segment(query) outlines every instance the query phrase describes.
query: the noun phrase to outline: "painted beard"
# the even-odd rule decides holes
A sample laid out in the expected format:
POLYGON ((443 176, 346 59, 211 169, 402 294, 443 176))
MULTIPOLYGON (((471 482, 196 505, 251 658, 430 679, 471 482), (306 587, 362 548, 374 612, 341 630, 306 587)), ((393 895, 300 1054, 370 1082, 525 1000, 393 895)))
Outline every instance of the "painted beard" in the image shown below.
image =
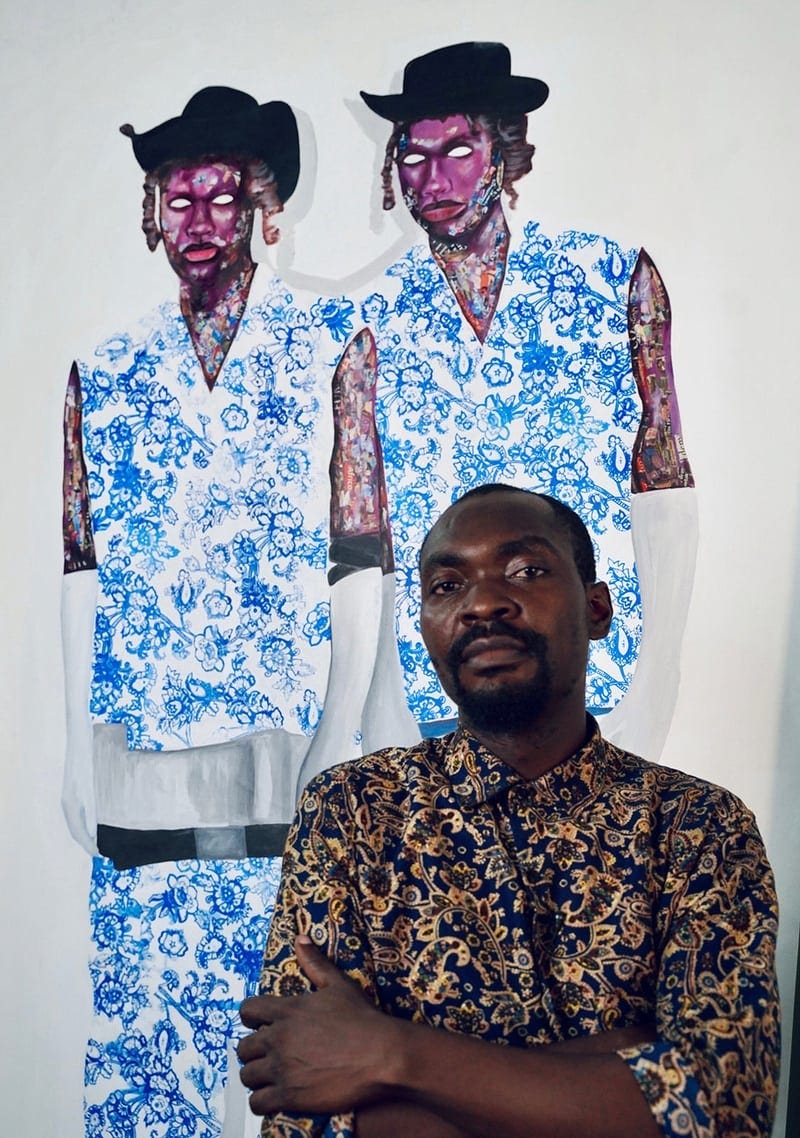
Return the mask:
POLYGON ((446 657, 451 689, 449 693, 469 725, 483 731, 499 732, 521 730, 534 724, 549 700, 552 689, 552 671, 548 656, 548 643, 545 637, 533 631, 518 629, 498 620, 469 630, 452 645, 446 657), (463 651, 471 642, 487 636, 500 635, 517 639, 540 664, 536 674, 531 680, 516 682, 511 679, 491 690, 477 691, 466 690, 459 679, 459 668, 463 651))

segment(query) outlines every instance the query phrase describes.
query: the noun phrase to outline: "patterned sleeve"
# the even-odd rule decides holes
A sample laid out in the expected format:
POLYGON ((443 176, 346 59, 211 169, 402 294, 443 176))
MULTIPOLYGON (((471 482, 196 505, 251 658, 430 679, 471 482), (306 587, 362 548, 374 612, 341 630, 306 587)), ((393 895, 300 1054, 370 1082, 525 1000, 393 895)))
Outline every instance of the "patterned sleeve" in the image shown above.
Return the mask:
MULTIPOLYGON (((260 978, 260 994, 292 995, 309 990, 310 985, 298 965, 292 945, 299 932, 309 935, 315 945, 373 998, 375 994, 374 970, 356 897, 355 868, 346 851, 352 850, 353 811, 346 789, 345 775, 339 768, 316 777, 304 792, 293 824, 288 835, 280 884, 260 978)), ((264 1118, 261 1138, 352 1138, 354 1131, 353 1114, 302 1116, 283 1112, 264 1118)))
POLYGON ((666 1138, 713 1138, 724 1133, 743 1138, 766 1138, 772 1131, 779 1070, 779 1009, 775 971, 777 904, 772 873, 752 814, 732 795, 716 790, 707 810, 673 829, 664 891, 656 1008, 658 1042, 621 1051, 666 1138))

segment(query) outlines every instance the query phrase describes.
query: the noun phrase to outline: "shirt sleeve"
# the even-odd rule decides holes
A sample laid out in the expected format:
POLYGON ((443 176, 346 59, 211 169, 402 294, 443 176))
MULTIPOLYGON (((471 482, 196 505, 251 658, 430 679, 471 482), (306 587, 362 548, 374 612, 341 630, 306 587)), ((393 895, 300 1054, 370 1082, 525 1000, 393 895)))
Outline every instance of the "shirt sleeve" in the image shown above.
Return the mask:
POLYGON ((656 1006, 657 1042, 618 1052, 626 1060, 666 1138, 714 1138, 729 1134, 742 1138, 765 1138, 771 1133, 778 1087, 780 1036, 775 960, 777 904, 772 873, 752 814, 733 796, 719 790, 707 810, 670 832, 669 863, 664 885, 656 1006))
MULTIPOLYGON (((310 990, 311 985, 300 969, 294 953, 295 936, 304 932, 328 958, 375 999, 375 974, 357 898, 354 866, 347 853, 353 849, 353 812, 341 767, 314 778, 303 794, 287 838, 280 883, 260 977, 259 993, 286 996, 310 990)), ((331 1116, 320 1115, 306 1116, 283 1112, 264 1118, 261 1138, 354 1138, 354 1117, 352 1113, 331 1116)))

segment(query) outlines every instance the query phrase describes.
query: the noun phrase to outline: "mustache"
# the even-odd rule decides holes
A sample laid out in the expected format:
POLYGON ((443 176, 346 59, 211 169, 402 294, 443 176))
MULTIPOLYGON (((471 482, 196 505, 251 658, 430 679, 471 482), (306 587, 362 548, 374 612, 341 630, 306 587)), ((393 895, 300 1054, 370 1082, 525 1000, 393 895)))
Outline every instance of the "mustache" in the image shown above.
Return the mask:
POLYGON ((461 662, 464 651, 473 641, 494 636, 503 636, 517 640, 534 656, 543 664, 547 659, 548 642, 545 636, 530 629, 519 629, 499 619, 481 624, 474 625, 453 642, 445 658, 450 670, 455 670, 461 662))

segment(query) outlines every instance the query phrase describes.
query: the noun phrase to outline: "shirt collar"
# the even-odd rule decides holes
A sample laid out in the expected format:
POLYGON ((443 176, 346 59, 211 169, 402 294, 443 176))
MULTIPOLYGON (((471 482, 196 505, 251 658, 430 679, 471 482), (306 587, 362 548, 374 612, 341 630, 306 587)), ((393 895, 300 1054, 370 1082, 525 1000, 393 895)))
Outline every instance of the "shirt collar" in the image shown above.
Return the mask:
POLYGON ((513 786, 521 793, 543 807, 557 808, 561 812, 568 811, 598 791, 607 781, 609 764, 608 745, 601 735, 597 722, 587 715, 587 740, 573 755, 535 779, 528 781, 459 726, 444 750, 443 765, 455 794, 462 806, 471 807, 493 800, 513 786))

